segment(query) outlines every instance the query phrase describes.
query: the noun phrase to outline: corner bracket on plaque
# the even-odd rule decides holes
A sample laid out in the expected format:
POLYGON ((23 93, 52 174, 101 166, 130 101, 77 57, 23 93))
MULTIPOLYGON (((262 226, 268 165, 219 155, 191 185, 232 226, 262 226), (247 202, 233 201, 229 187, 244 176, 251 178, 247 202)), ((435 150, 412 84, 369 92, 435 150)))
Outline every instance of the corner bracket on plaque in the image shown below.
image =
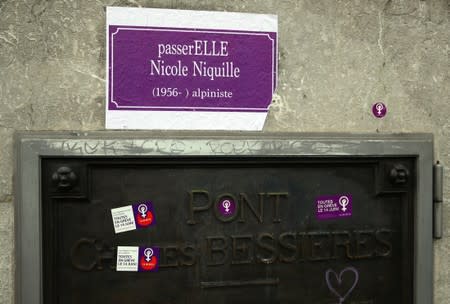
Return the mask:
POLYGON ((410 174, 408 169, 405 165, 401 164, 394 164, 390 170, 389 173, 390 180, 392 184, 397 185, 402 185, 407 183, 410 174))
POLYGON ((414 178, 415 174, 414 159, 410 158, 396 159, 391 158, 385 159, 379 161, 376 167, 375 174, 375 191, 377 195, 391 193, 405 193, 411 190, 414 185, 414 178))
MULTIPOLYGON (((43 182, 47 185, 50 192, 50 196, 56 198, 62 198, 85 199, 89 196, 88 191, 88 178, 89 180, 88 168, 84 165, 82 165, 77 161, 68 160, 63 162, 59 162, 43 170, 44 174, 45 174, 43 182)), ((43 166, 47 166, 45 162, 43 166)))
POLYGON ((71 189, 76 185, 78 181, 78 177, 71 167, 65 166, 60 166, 52 175, 52 181, 54 185, 57 189, 62 191, 71 189))

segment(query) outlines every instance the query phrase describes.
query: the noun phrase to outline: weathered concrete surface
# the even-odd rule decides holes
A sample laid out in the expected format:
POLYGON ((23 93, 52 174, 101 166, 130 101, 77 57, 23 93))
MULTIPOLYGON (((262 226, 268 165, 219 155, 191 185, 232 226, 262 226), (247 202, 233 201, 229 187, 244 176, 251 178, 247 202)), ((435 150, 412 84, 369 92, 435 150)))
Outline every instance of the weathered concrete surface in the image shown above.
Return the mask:
POLYGON ((0 303, 12 303, 13 295, 13 284, 12 275, 14 267, 13 264, 14 261, 13 256, 13 237, 14 233, 13 224, 13 207, 11 203, 0 203, 0 303))
MULTIPOLYGON (((0 153, 0 203, 0 246, 0 303, 12 304, 12 242, 13 160, 12 135, 15 130, 102 130, 104 125, 105 73, 105 15, 105 5, 156 7, 203 10, 220 10, 277 14, 279 18, 279 40, 280 52, 278 89, 264 131, 314 131, 377 132, 433 132, 436 137, 436 157, 450 167, 450 126, 448 44, 449 39, 448 4, 446 0, 346 0, 340 1, 318 0, 204 0, 114 1, 0 0, 0 153), (371 105, 380 99, 388 105, 388 115, 383 119, 375 119, 370 112, 371 105)), ((435 243, 435 304, 449 303, 450 294, 450 225, 446 224, 446 238, 435 243)), ((447 198, 445 206, 445 222, 450 222, 450 202, 447 198)), ((450 182, 445 182, 445 196, 450 199, 450 182)), ((450 170, 446 170, 446 180, 450 180, 450 170)))

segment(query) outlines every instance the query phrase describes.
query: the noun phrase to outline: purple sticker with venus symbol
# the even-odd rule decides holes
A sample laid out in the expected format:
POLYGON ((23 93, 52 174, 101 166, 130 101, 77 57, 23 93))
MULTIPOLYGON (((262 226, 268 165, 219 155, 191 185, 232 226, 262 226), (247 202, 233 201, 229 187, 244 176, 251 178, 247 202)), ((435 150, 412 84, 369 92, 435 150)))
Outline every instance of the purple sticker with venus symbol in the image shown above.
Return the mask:
POLYGON ((217 208, 220 214, 224 216, 225 217, 230 217, 234 215, 236 210, 236 204, 234 200, 230 198, 224 198, 217 203, 217 208))
POLYGON ((386 115, 387 111, 387 108, 385 104, 381 102, 378 102, 373 105, 372 110, 373 115, 378 118, 382 118, 386 115))
POLYGON ((155 219, 152 202, 147 201, 149 202, 144 202, 132 205, 134 215, 136 223, 137 228, 144 228, 155 224, 155 219))
POLYGON ((139 247, 139 262, 138 271, 141 272, 154 272, 158 271, 159 265, 159 256, 160 256, 158 247, 139 247))
POLYGON ((148 201, 122 207, 111 209, 111 213, 114 227, 115 233, 119 233, 138 229, 145 228, 151 226, 155 224, 155 214, 154 214, 152 202, 148 201))
POLYGON ((317 219, 321 220, 326 219, 332 219, 344 217, 352 217, 352 195, 332 195, 330 196, 321 196, 316 199, 316 215, 317 219))

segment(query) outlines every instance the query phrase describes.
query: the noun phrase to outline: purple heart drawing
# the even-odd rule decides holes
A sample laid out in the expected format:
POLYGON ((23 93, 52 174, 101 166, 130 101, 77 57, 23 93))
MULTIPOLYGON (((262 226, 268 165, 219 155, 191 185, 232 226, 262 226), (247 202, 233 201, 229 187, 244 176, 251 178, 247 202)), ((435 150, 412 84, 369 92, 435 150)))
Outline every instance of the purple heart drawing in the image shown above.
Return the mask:
POLYGON ((342 304, 347 298, 357 285, 359 278, 359 274, 357 270, 353 267, 347 267, 342 270, 339 274, 339 275, 334 271, 332 269, 328 269, 326 272, 325 277, 329 290, 339 298, 339 304, 342 304), (339 287, 342 283, 342 278, 345 272, 352 272, 354 275, 354 280, 352 285, 345 294, 346 295, 341 295, 331 283, 330 280, 330 276, 333 274, 337 281, 339 286, 336 287, 339 287))

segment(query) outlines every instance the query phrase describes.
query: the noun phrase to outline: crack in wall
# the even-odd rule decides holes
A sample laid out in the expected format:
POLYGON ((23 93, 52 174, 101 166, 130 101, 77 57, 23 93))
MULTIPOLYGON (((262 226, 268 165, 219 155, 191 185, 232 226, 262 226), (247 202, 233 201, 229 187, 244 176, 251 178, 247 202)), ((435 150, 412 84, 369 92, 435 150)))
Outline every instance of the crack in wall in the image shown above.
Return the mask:
POLYGON ((377 43, 383 57, 385 56, 384 50, 383 47, 383 40, 382 42, 383 36, 383 24, 384 12, 382 11, 381 10, 378 14, 379 27, 378 38, 377 43))

